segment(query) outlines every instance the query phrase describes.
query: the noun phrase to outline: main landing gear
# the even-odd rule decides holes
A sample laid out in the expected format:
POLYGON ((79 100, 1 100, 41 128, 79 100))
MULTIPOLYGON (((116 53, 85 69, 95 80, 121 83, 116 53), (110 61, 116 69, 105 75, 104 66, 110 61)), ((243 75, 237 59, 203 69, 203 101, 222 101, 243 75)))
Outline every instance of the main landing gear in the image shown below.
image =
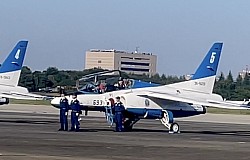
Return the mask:
POLYGON ((141 119, 137 118, 126 118, 123 124, 125 132, 126 131, 132 131, 133 125, 141 119))
MULTIPOLYGON (((173 113, 171 111, 163 110, 162 109, 162 114, 163 114, 161 119, 160 119, 162 124, 167 128, 168 128, 170 134, 171 133, 180 133, 180 127, 178 123, 174 122, 173 113)), ((136 123, 141 119, 137 116, 136 116, 126 113, 128 114, 124 117, 128 117, 126 118, 125 118, 123 123, 124 131, 131 131, 135 123, 136 123)), ((110 127, 112 127, 115 122, 114 119, 115 117, 113 113, 112 114, 112 110, 111 106, 107 106, 105 107, 106 111, 105 113, 106 119, 110 127)))
MULTIPOLYGON (((123 122, 124 131, 132 131, 133 125, 141 119, 131 116, 128 117, 130 118, 125 118, 123 122)), ((106 106, 105 109, 106 110, 105 114, 106 120, 109 126, 112 127, 113 127, 113 126, 115 122, 115 116, 112 112, 112 107, 110 106, 106 106)))
POLYGON ((166 127, 169 129, 169 133, 180 133, 180 128, 178 123, 174 122, 173 113, 171 111, 163 110, 163 117, 161 119, 161 123, 166 127))

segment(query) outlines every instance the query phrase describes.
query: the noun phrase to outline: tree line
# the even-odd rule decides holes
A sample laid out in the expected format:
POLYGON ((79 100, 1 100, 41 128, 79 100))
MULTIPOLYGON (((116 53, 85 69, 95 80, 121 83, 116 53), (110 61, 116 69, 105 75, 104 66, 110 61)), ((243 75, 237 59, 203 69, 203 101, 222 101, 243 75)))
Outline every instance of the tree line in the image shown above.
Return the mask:
POLYGON ((219 94, 223 96, 222 97, 227 99, 230 100, 242 100, 250 98, 250 75, 246 73, 243 77, 240 75, 239 74, 235 81, 230 70, 229 73, 226 78, 222 72, 215 83, 214 92, 219 94))
MULTIPOLYGON (((30 67, 25 66, 22 69, 19 84, 21 86, 28 88, 28 91, 35 92, 42 88, 62 86, 67 87, 70 89, 75 88, 76 84, 76 81, 85 75, 97 72, 103 71, 103 69, 97 68, 92 69, 88 69, 81 71, 59 70, 55 67, 50 67, 43 71, 31 71, 30 67)), ((224 98, 230 100, 239 100, 248 99, 250 96, 250 77, 247 73, 243 78, 239 74, 235 81, 230 70, 226 77, 222 71, 218 77, 217 77, 214 88, 214 93, 220 94, 224 98)), ((185 76, 167 76, 164 74, 160 75, 158 73, 151 77, 145 74, 141 75, 130 74, 122 73, 122 77, 127 78, 143 80, 144 81, 156 83, 164 85, 165 84, 169 84, 178 82, 185 81, 185 76)))
POLYGON ((32 92, 36 92, 40 90, 38 89, 45 88, 51 88, 59 86, 65 86, 72 87, 76 85, 76 80, 77 80, 83 76, 92 73, 100 71, 102 71, 102 69, 93 69, 81 71, 68 71, 63 70, 59 71, 56 67, 50 67, 43 71, 36 71, 32 72, 30 68, 26 66, 23 66, 21 72, 21 77, 20 75, 19 85, 27 88, 27 89, 32 92))

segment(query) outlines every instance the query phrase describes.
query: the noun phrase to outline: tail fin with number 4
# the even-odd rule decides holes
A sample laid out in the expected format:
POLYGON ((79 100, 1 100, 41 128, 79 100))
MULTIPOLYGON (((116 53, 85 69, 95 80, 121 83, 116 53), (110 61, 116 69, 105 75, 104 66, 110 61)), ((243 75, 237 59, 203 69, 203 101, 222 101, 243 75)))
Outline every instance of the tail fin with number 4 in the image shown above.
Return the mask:
POLYGON ((19 41, 9 55, 2 64, 0 68, 0 85, 13 86, 17 86, 19 80, 22 67, 28 42, 29 41, 19 41))

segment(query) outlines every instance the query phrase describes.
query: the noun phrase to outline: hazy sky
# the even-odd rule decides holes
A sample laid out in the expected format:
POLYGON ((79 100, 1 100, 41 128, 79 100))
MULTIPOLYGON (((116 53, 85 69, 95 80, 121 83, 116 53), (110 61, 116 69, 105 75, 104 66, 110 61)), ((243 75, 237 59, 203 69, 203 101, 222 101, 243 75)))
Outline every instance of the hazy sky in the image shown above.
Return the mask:
POLYGON ((140 46, 139 51, 146 52, 151 52, 158 55, 158 62, 157 71, 169 75, 180 75, 193 73, 211 46, 215 42, 224 42, 224 46, 219 69, 227 74, 230 69, 235 75, 249 64, 250 42, 250 0, 244 0, 146 0, 49 0, 1 0, 0 9, 0 59, 2 62, 18 40, 25 39, 29 40, 29 44, 24 65, 29 66, 33 70, 43 70, 50 66, 54 66, 60 69, 67 69, 82 70, 84 66, 85 51, 93 48, 100 49, 115 49, 129 51, 134 51, 136 46, 140 46))

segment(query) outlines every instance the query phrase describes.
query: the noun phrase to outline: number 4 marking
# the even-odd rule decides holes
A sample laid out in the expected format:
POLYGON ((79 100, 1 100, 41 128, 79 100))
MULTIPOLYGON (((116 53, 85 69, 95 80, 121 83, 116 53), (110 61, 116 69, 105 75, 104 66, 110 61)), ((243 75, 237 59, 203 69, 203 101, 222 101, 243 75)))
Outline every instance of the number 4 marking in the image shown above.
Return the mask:
POLYGON ((212 52, 210 60, 211 65, 213 63, 214 63, 216 52, 212 52))
POLYGON ((19 59, 20 51, 20 49, 18 49, 15 55, 15 59, 19 59))

